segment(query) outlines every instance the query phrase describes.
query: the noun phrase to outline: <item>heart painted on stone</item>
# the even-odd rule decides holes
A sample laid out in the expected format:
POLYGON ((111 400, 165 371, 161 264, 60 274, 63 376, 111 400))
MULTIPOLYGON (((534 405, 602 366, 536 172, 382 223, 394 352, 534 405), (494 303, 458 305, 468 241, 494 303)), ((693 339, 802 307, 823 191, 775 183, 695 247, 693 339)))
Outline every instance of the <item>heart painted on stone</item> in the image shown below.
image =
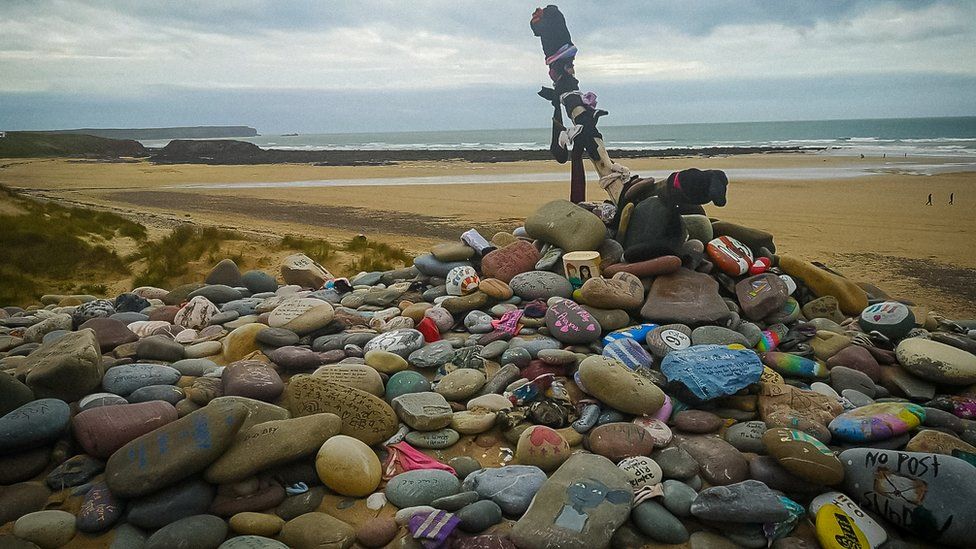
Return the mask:
POLYGON ((562 444, 563 440, 557 432, 547 428, 535 428, 530 435, 530 442, 535 446, 540 446, 547 442, 553 445, 558 446, 562 444))

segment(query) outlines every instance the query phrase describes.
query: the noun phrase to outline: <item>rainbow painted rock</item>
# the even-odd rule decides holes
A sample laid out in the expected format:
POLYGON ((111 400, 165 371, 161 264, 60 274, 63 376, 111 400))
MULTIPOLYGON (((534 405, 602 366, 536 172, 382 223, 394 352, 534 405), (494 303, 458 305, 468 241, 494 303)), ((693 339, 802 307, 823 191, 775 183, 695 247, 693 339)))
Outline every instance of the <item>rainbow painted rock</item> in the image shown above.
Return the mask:
POLYGON ((907 432, 921 424, 925 417, 924 409, 920 405, 898 402, 886 402, 867 405, 842 414, 833 419, 828 426, 833 436, 849 442, 867 442, 885 440, 907 432))
POLYGON ((766 352, 763 357, 763 363, 777 372, 788 377, 817 378, 824 378, 828 376, 828 372, 826 366, 821 362, 813 360, 789 353, 777 352, 766 352))

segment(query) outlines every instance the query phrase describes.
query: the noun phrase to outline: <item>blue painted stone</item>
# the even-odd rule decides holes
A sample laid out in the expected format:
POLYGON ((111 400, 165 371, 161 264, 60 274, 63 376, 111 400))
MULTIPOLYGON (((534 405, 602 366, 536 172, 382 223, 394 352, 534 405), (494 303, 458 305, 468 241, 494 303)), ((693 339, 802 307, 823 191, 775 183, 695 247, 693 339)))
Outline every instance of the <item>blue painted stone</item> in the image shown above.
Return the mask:
POLYGON ((648 333, 659 326, 653 323, 645 323, 613 331, 607 334, 603 339, 603 344, 608 345, 613 341, 624 338, 633 339, 640 342, 645 340, 648 333))
POLYGON ((490 499, 496 503, 507 516, 516 517, 523 515, 538 490, 547 479, 546 473, 536 466, 524 465, 509 465, 504 467, 482 469, 467 475, 461 487, 465 491, 476 491, 483 499, 490 499))
POLYGON ((644 339, 621 338, 612 341, 604 347, 602 354, 603 356, 617 359, 632 370, 637 370, 650 367, 653 360, 651 356, 641 343, 644 339))
POLYGON ((68 404, 58 399, 45 398, 30 402, 12 411, 0 418, 0 453, 12 453, 39 447, 54 441, 65 431, 70 420, 71 413, 68 404))
POLYGON ((700 345, 669 353, 662 362, 661 370, 670 382, 680 382, 696 397, 702 400, 709 400, 723 396, 731 395, 752 384, 758 382, 763 369, 762 362, 756 353, 750 350, 738 350, 716 345, 700 345))

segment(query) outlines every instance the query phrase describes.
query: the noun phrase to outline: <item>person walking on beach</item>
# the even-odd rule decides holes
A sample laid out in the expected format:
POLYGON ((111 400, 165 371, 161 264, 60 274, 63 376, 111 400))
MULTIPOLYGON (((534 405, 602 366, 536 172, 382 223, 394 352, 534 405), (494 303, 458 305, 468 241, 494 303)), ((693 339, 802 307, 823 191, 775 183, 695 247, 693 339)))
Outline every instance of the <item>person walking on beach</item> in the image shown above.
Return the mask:
POLYGON ((928 200, 926 204, 927 206, 931 206, 933 205, 932 198, 933 200, 933 195, 930 193, 928 196, 928 200))
POLYGON ((954 193, 950 193, 949 198, 948 204, 951 205, 953 205, 954 201, 954 193))

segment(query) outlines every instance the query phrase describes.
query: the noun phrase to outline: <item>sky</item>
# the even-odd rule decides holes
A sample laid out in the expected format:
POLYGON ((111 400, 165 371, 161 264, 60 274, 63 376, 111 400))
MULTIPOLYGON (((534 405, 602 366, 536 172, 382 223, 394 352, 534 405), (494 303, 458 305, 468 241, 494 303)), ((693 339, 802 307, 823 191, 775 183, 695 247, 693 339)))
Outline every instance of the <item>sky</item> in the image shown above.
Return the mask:
MULTIPOLYGON (((0 130, 94 127, 147 127, 189 125, 251 125, 263 133, 343 132, 545 127, 552 111, 534 92, 549 82, 539 39, 533 36, 527 21, 537 4, 517 1, 229 0, 190 3, 183 0, 1 0, 0 5, 0 130)), ((976 115, 976 2, 970 0, 848 1, 751 0, 675 2, 670 0, 574 1, 559 2, 577 47, 576 71, 583 90, 597 92, 600 107, 611 112, 600 125, 976 115)))

